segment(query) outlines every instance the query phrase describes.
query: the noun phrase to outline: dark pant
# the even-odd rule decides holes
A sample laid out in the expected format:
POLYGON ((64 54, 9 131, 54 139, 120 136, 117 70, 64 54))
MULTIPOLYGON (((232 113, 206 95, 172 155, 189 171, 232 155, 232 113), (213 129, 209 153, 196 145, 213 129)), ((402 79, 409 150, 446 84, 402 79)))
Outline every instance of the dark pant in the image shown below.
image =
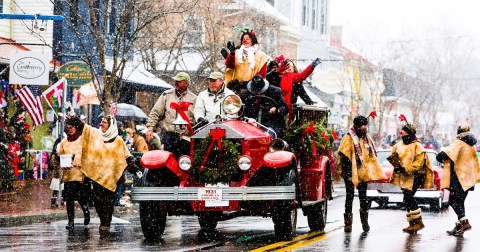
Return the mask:
POLYGON ((94 181, 92 181, 93 188, 92 193, 95 208, 100 220, 100 225, 103 226, 109 227, 111 223, 114 209, 115 193, 105 188, 99 184, 94 181))
POLYGON ((171 132, 162 132, 162 142, 164 145, 164 150, 172 152, 175 156, 177 158, 178 158, 183 155, 189 155, 190 153, 190 142, 181 139, 179 134, 171 132))
POLYGON ((418 205, 414 197, 415 194, 419 187, 424 184, 425 180, 425 175, 416 175, 414 178, 414 182, 411 190, 406 189, 402 189, 404 198, 403 201, 408 212, 418 209, 418 205))
POLYGON ((460 220, 462 218, 466 216, 465 213, 465 201, 467 196, 470 189, 466 191, 464 191, 453 168, 451 170, 450 189, 449 204, 455 212, 457 214, 457 218, 460 220))
MULTIPOLYGON (((354 196, 354 190, 355 188, 353 182, 351 181, 351 177, 347 177, 344 179, 346 190, 345 211, 345 213, 352 213, 353 204, 354 196)), ((367 188, 367 184, 366 182, 362 182, 358 184, 357 188, 359 196, 360 204, 360 210, 364 211, 364 212, 369 210, 369 206, 368 201, 366 195, 367 188)))

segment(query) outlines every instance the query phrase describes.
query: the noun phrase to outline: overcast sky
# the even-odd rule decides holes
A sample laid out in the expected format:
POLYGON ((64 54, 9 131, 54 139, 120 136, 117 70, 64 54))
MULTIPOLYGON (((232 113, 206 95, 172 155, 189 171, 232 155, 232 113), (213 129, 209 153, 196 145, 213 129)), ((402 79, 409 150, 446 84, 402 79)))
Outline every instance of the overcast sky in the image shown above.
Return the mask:
POLYGON ((480 0, 459 0, 455 1, 449 0, 331 0, 331 25, 343 25, 343 44, 355 50, 355 47, 368 45, 376 46, 380 43, 398 40, 428 40, 434 43, 439 40, 460 37, 473 41, 475 45, 480 45, 480 0))

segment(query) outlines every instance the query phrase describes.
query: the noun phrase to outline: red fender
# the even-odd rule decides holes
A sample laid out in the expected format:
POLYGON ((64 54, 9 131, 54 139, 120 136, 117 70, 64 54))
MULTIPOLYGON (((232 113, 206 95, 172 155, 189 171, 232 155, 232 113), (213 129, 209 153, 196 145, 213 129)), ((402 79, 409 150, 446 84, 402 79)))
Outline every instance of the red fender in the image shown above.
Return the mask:
POLYGON ((295 157, 293 153, 292 152, 284 151, 275 151, 273 152, 269 152, 264 155, 263 161, 265 166, 273 168, 282 168, 288 166, 292 161, 295 157))
POLYGON ((154 151, 149 151, 144 154, 143 155, 140 161, 141 166, 145 168, 153 170, 154 169, 158 169, 166 167, 169 169, 182 180, 186 179, 187 175, 178 167, 178 162, 173 153, 167 151, 161 150, 152 150, 154 151))

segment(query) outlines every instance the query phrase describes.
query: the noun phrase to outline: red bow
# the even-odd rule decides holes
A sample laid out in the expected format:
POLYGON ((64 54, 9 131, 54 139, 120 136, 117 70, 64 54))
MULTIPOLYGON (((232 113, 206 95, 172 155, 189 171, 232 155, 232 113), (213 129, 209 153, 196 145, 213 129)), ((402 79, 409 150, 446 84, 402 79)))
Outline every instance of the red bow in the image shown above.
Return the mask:
POLYGON ((203 159, 199 170, 202 171, 203 171, 205 165, 215 142, 217 142, 217 146, 219 151, 221 150, 222 146, 221 139, 226 136, 226 129, 216 128, 215 129, 211 129, 209 133, 211 137, 212 138, 207 150, 203 159))
POLYGON ((315 156, 317 155, 317 149, 316 142, 314 138, 315 128, 313 123, 311 123, 309 127, 304 129, 302 133, 302 142, 304 142, 304 138, 306 135, 310 135, 312 140, 312 155, 315 156))
POLYGON ((326 132, 324 132, 323 131, 322 136, 326 141, 329 141, 330 138, 326 132))
POLYGON ((368 117, 374 118, 373 119, 377 117, 377 114, 375 110, 371 112, 368 117))
POLYGON ((175 109, 180 116, 188 123, 187 126, 187 128, 191 135, 193 132, 192 126, 188 117, 185 113, 185 111, 188 111, 188 109, 191 104, 192 103, 181 101, 183 102, 178 103, 172 102, 170 104, 170 108, 175 109))
POLYGON ((408 125, 408 122, 406 118, 403 114, 400 114, 399 119, 401 121, 405 121, 408 125))

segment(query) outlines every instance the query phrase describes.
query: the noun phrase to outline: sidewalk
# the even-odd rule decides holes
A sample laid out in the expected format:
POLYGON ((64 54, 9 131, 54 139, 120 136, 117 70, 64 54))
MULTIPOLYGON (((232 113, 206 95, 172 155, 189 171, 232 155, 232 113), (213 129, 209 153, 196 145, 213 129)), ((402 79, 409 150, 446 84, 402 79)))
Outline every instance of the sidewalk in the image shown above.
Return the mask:
MULTIPOLYGON (((31 224, 31 223, 48 222, 67 219, 67 215, 65 207, 61 206, 54 208, 51 207, 51 196, 52 190, 49 188, 50 180, 39 180, 37 181, 26 181, 12 193, 0 196, 0 227, 31 224)), ((139 210, 137 206, 132 207, 115 207, 114 214, 117 217, 122 215, 135 213, 139 210)), ((83 214, 77 203, 76 206, 76 216, 83 216, 83 214)), ((90 210, 92 217, 96 217, 96 213, 93 206, 90 210)))

